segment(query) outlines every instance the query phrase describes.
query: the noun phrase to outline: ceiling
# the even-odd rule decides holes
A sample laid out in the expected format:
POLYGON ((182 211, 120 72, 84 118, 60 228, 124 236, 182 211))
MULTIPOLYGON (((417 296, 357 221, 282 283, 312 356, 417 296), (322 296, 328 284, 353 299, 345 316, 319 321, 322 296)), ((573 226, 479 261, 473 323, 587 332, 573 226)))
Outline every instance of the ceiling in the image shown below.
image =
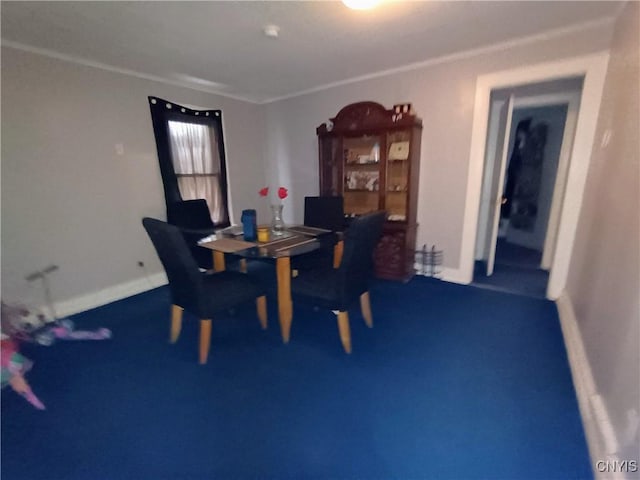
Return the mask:
POLYGON ((623 2, 453 1, 387 2, 370 11, 353 11, 336 1, 113 2, 16 2, 3 1, 0 5, 2 44, 79 62, 259 103, 267 102, 399 69, 403 67, 554 30, 565 29, 614 18, 623 2), (273 23, 281 28, 276 40, 263 35, 263 26, 273 23))

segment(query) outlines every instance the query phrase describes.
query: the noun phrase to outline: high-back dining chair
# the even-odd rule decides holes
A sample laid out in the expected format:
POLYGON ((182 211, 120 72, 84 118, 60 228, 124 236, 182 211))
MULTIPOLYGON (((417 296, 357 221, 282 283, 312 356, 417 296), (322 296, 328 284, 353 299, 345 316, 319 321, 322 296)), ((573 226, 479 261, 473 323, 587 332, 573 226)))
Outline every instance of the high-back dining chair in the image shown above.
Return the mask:
POLYGON ((247 274, 229 271, 208 274, 200 271, 179 229, 159 220, 147 217, 141 221, 153 244, 167 274, 172 301, 170 342, 175 344, 180 334, 183 309, 197 316, 200 320, 199 359, 201 364, 206 363, 210 345, 212 319, 216 313, 224 311, 244 302, 255 300, 260 323, 263 329, 267 329, 266 291, 264 287, 247 274))
POLYGON ((213 234, 215 229, 206 199, 194 199, 192 200, 184 200, 170 204, 167 209, 167 222, 178 227, 183 235, 199 267, 208 270, 213 268, 213 257, 210 250, 197 245, 198 240, 213 234))
MULTIPOLYGON (((215 233, 215 231, 224 227, 228 226, 228 223, 217 226, 213 223, 208 205, 206 199, 194 199, 192 200, 184 200, 170 204, 167 210, 167 222, 179 228, 187 244, 199 267, 206 270, 211 270, 215 267, 213 258, 213 254, 211 250, 198 245, 198 241, 215 233)), ((224 254, 226 269, 246 271, 246 265, 238 258, 231 254, 224 254)))
POLYGON ((341 265, 336 269, 330 266, 300 272, 298 276, 292 279, 291 286, 293 300, 303 302, 336 311, 340 337, 345 351, 351 354, 351 340, 347 309, 359 298, 363 317, 368 327, 373 326, 369 295, 369 285, 374 273, 373 252, 381 236, 386 213, 382 211, 360 216, 353 220, 344 236, 344 250, 341 265))
MULTIPOLYGON (((335 232, 341 232, 345 229, 344 214, 344 200, 342 196, 306 196, 304 206, 304 225, 307 226, 326 229, 335 232)), ((296 271, 300 271, 321 268, 328 264, 332 264, 334 260, 334 246, 339 239, 335 233, 321 236, 319 239, 321 243, 321 247, 317 250, 301 256, 295 257, 291 260, 291 268, 296 271)))
POLYGON ((343 231, 345 226, 344 219, 344 198, 341 196, 305 196, 304 213, 304 225, 313 227, 322 228, 334 231, 343 231))

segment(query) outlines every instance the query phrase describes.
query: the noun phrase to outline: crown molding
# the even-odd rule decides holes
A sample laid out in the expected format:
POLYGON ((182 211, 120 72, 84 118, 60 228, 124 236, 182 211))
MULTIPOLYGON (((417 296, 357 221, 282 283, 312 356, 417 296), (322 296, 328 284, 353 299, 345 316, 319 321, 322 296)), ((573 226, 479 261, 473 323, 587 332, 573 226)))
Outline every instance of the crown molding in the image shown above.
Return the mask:
POLYGON ((235 95, 202 86, 198 87, 190 83, 132 70, 119 67, 91 60, 81 57, 61 53, 47 49, 28 45, 10 40, 2 39, 1 42, 2 47, 8 47, 23 51, 80 65, 99 69, 137 78, 189 89, 202 92, 213 94, 232 99, 255 104, 260 103, 253 99, 239 95, 235 95))
POLYGON ((508 41, 459 52, 384 70, 339 81, 325 84, 286 95, 259 100, 247 96, 230 94, 216 89, 196 85, 151 74, 118 67, 76 56, 61 53, 45 48, 36 47, 6 39, 1 40, 2 46, 8 47, 56 59, 138 78, 212 94, 249 103, 263 105, 310 94, 329 89, 395 74, 452 62, 507 49, 530 44, 593 28, 615 23, 616 16, 586 22, 508 41))
POLYGON ((401 66, 322 85, 294 93, 265 100, 259 103, 266 104, 314 93, 336 87, 395 74, 452 62, 507 49, 530 44, 590 29, 613 24, 616 20, 615 16, 582 23, 512 40, 463 51, 401 66))

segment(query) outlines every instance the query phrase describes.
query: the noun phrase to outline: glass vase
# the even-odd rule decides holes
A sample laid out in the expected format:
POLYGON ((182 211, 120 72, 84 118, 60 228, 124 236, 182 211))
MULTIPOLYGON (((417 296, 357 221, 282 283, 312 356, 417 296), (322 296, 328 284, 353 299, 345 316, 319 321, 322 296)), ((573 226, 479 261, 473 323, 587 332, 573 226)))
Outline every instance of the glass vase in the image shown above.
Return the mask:
POLYGON ((271 230, 273 235, 283 235, 286 227, 282 216, 283 206, 282 204, 277 204, 275 205, 271 205, 272 218, 271 223, 271 230))

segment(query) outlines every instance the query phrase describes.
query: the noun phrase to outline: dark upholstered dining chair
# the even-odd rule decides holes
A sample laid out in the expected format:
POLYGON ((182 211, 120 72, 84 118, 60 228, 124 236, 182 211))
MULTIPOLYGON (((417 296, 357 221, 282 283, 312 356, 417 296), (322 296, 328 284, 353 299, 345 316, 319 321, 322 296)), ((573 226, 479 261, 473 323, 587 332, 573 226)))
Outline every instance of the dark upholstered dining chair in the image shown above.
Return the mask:
POLYGON ((337 319, 341 341, 345 351, 351 354, 351 343, 349 321, 347 310, 359 297, 363 317, 367 326, 373 327, 369 296, 369 284, 373 276, 373 252, 381 236, 386 213, 382 211, 360 216, 353 220, 344 237, 344 251, 341 264, 337 269, 330 264, 324 267, 300 272, 298 276, 292 279, 291 286, 294 303, 298 301, 337 311, 337 319))
POLYGON ((183 309, 197 316, 200 320, 199 359, 201 364, 206 363, 210 345, 212 319, 215 314, 251 300, 255 300, 260 323, 263 329, 267 329, 266 291, 262 285, 246 274, 230 271, 214 273, 204 273, 200 271, 179 229, 162 221, 146 217, 141 221, 154 246, 168 277, 172 303, 170 341, 175 344, 180 334, 183 309))
POLYGON ((304 225, 313 227, 322 228, 334 231, 343 231, 345 226, 344 211, 344 198, 341 196, 305 196, 304 213, 304 225))
POLYGON ((198 240, 213 234, 215 229, 207 203, 206 199, 196 199, 192 200, 185 200, 170 204, 167 209, 167 222, 178 227, 183 235, 199 267, 208 270, 213 268, 213 256, 211 250, 198 246, 198 240))
MULTIPOLYGON (((345 229, 344 208, 344 200, 342 196, 306 196, 304 206, 304 226, 320 228, 330 230, 333 232, 341 232, 345 229)), ((317 250, 291 259, 291 268, 296 271, 311 270, 333 263, 334 255, 334 246, 338 240, 338 236, 334 233, 320 236, 321 247, 317 250)))

